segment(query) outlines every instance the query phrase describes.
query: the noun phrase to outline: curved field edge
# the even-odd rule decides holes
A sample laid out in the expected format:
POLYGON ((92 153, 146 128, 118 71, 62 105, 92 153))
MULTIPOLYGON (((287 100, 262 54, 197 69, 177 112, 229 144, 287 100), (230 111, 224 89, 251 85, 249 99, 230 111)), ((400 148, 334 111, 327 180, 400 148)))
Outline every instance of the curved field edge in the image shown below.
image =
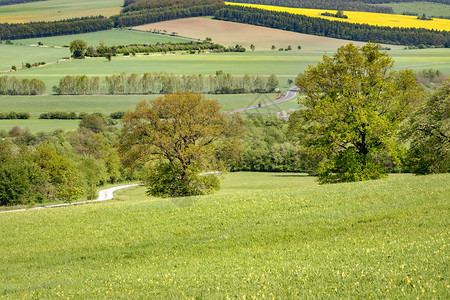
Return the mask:
POLYGON ((449 298, 448 243, 449 239, 448 220, 450 185, 450 174, 428 176, 392 175, 385 179, 367 182, 319 186, 314 178, 299 174, 259 173, 233 173, 225 176, 222 190, 214 195, 198 197, 163 199, 144 197, 145 189, 140 187, 118 192, 115 201, 82 206, 5 215, 0 216, 2 262, 1 266, 0 295, 6 298, 54 298, 59 296, 85 298, 205 298, 269 297, 282 298, 362 298, 374 297, 404 298, 421 297, 449 298))
POLYGON ((417 16, 399 15, 364 12, 345 11, 344 14, 349 17, 346 19, 323 16, 320 14, 326 12, 335 13, 338 11, 332 10, 310 9, 263 5, 239 3, 224 2, 228 5, 249 7, 273 11, 280 12, 285 12, 293 14, 304 15, 310 17, 314 17, 326 19, 333 21, 361 24, 366 24, 376 26, 383 26, 405 28, 421 28, 433 30, 443 30, 450 31, 450 20, 442 19, 435 19, 426 21, 417 19, 417 16))

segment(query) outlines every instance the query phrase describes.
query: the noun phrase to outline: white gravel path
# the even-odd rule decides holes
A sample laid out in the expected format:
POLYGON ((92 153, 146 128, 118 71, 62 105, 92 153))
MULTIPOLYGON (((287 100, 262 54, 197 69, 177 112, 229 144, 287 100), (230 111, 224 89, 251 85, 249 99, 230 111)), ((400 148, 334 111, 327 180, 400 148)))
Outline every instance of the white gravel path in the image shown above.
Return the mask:
POLYGON ((0 211, 0 213, 7 213, 25 211, 43 209, 60 207, 74 205, 88 204, 89 203, 105 201, 113 199, 113 193, 114 191, 122 189, 137 186, 140 184, 130 184, 132 185, 127 185, 119 186, 99 191, 99 196, 97 199, 93 200, 75 202, 58 204, 36 207, 25 209, 21 209, 4 211, 0 211))

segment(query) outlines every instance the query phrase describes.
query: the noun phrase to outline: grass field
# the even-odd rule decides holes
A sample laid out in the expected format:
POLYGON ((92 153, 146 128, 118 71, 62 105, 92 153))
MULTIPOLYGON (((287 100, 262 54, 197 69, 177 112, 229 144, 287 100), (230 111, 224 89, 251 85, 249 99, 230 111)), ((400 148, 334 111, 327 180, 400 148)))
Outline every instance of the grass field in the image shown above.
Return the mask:
POLYGON ((48 120, 31 119, 27 120, 0 120, 0 129, 7 132, 16 126, 23 128, 28 128, 32 133, 45 132, 50 132, 58 129, 65 130, 72 130, 78 128, 79 120, 48 120))
MULTIPOLYGON (((28 120, 0 120, 0 130, 9 131, 12 127, 17 126, 24 128, 29 128, 31 132, 36 133, 42 131, 52 131, 56 129, 70 130, 78 127, 78 120, 41 120, 37 119, 39 115, 44 112, 60 111, 75 112, 100 112, 106 114, 119 111, 133 110, 138 102, 142 100, 150 100, 160 95, 142 95, 112 96, 108 95, 94 96, 45 96, 0 96, 0 111, 5 112, 15 111, 16 112, 27 112, 31 114, 32 118, 28 120)), ((244 94, 240 95, 206 95, 207 98, 218 100, 224 111, 245 107, 273 101, 276 94, 244 94)), ((287 111, 298 108, 297 99, 295 98, 288 101, 268 107, 263 107, 242 113, 244 116, 250 113, 257 113, 266 115, 275 113, 283 110, 287 111)))
POLYGON ((428 16, 439 16, 450 17, 450 5, 446 4, 439 3, 425 2, 406 2, 408 3, 402 2, 404 3, 384 3, 379 5, 392 7, 396 14, 401 14, 404 12, 416 13, 419 15, 425 14, 428 16))
MULTIPOLYGON (((39 47, 33 47, 17 45, 7 45, 4 43, 0 45, 0 72, 10 70, 14 64, 18 69, 22 67, 22 63, 52 62, 59 60, 66 57, 70 57, 70 53, 68 49, 57 48, 39 47)), ((9 75, 13 75, 11 72, 8 76, 9 75)))
POLYGON ((448 299, 450 279, 448 260, 450 175, 417 176, 393 175, 386 179, 367 182, 319 186, 312 177, 306 177, 301 174, 234 173, 225 176, 222 190, 211 196, 166 199, 144 197, 144 188, 135 188, 118 192, 116 200, 89 205, 6 214, 0 214, 0 261, 0 297, 7 299, 65 298, 86 299, 163 299, 203 298, 212 299, 240 298, 311 299, 316 298, 371 299, 383 298, 398 299, 448 299))
POLYGON ((123 0, 79 0, 75 1, 71 0, 47 0, 45 1, 31 2, 22 4, 2 6, 0 10, 0 23, 24 23, 34 21, 52 21, 87 16, 98 16, 96 15, 110 16, 119 13, 123 4, 123 0))
POLYGON ((40 42, 45 45, 52 46, 62 46, 69 45, 72 40, 79 39, 86 41, 88 45, 99 45, 100 41, 103 41, 106 46, 137 44, 150 44, 174 42, 187 42, 192 40, 192 39, 160 34, 156 34, 148 32, 133 30, 128 30, 114 29, 112 30, 102 31, 90 33, 49 37, 17 40, 12 41, 17 44, 34 45, 38 44, 40 42))
POLYGON ((398 15, 361 12, 345 11, 345 15, 347 15, 349 19, 344 19, 322 16, 321 13, 326 12, 336 13, 338 11, 329 10, 313 9, 295 8, 275 6, 250 4, 236 3, 226 3, 229 5, 236 5, 259 8, 272 11, 285 12, 304 15, 311 17, 318 17, 336 21, 379 26, 400 27, 406 28, 410 27, 450 31, 450 20, 439 19, 435 19, 428 21, 419 20, 414 16, 398 15))
MULTIPOLYGON (((252 44, 256 47, 256 51, 266 51, 271 50, 272 45, 275 45, 277 50, 280 48, 286 48, 290 45, 295 51, 299 45, 302 47, 302 52, 316 52, 335 51, 337 48, 350 42, 350 41, 304 34, 258 26, 210 19, 211 18, 190 18, 180 19, 149 24, 135 27, 137 30, 149 30, 156 29, 165 30, 168 32, 176 32, 181 35, 200 39, 204 39, 210 37, 214 42, 228 46, 233 46, 237 44, 243 45, 249 51, 252 44)), ((354 42, 360 45, 365 43, 354 42)))

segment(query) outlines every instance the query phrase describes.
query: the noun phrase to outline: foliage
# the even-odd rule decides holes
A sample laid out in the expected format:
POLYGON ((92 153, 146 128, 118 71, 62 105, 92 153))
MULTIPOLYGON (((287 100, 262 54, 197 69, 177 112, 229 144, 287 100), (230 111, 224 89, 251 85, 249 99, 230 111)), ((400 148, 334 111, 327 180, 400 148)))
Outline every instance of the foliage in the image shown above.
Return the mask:
POLYGON ((69 48, 73 58, 77 59, 81 59, 85 58, 85 56, 87 49, 87 44, 85 41, 77 39, 72 41, 69 48))
POLYGON ((112 20, 99 15, 98 17, 88 17, 76 18, 58 21, 21 23, 22 24, 12 24, 4 23, 0 24, 0 40, 9 39, 17 39, 41 37, 60 35, 82 33, 104 30, 113 28, 114 24, 112 20))
MULTIPOLYGON (((367 25, 367 20, 361 17, 361 24, 342 22, 344 21, 333 21, 321 18, 285 12, 283 12, 289 9, 270 7, 282 11, 274 11, 250 7, 232 6, 225 7, 216 11, 215 18, 222 20, 249 24, 303 33, 343 39, 367 42, 369 40, 374 42, 401 45, 417 45, 421 44, 431 46, 446 47, 450 47, 450 31, 441 31, 418 28, 403 28, 384 26, 367 25)), ((377 14, 373 14, 373 21, 378 22, 377 14)))
POLYGON ((197 75, 181 75, 169 74, 164 72, 158 73, 147 73, 140 75, 135 73, 129 74, 122 73, 118 75, 115 74, 101 78, 97 76, 91 77, 84 75, 80 75, 74 76, 68 75, 59 80, 59 85, 53 87, 53 91, 59 95, 75 95, 98 94, 124 95, 131 94, 152 94, 171 93, 179 90, 217 94, 267 93, 273 92, 278 86, 279 82, 276 76, 272 74, 268 77, 257 75, 249 75, 239 76, 225 73, 222 71, 217 71, 215 76, 213 75, 206 76, 201 74, 197 75))
POLYGON ((0 0, 0 6, 9 5, 13 5, 23 3, 39 1, 47 1, 45 0, 0 0))
POLYGON ((450 172, 450 79, 446 79, 448 80, 417 110, 404 127, 402 131, 402 135, 404 139, 410 142, 410 148, 408 154, 407 163, 413 173, 418 174, 425 174, 450 172))
POLYGON ((28 119, 30 118, 30 114, 29 113, 15 112, 10 112, 8 113, 4 112, 0 112, 0 119, 28 119))
POLYGON ((88 129, 94 132, 94 133, 98 133, 102 132, 106 130, 106 126, 105 122, 102 117, 96 114, 90 114, 83 117, 79 124, 79 127, 88 129))
POLYGON ((400 123, 411 113, 414 107, 421 99, 422 91, 415 79, 414 73, 408 70, 400 71, 392 71, 393 61, 386 53, 380 52, 379 45, 369 43, 360 49, 351 44, 339 48, 333 57, 324 56, 323 61, 311 67, 297 78, 297 84, 307 96, 299 101, 305 108, 294 113, 291 117, 290 128, 299 135, 300 142, 324 157, 318 169, 320 183, 358 181, 379 178, 386 172, 379 157, 389 157, 395 164, 399 163, 399 145, 396 138, 396 133, 400 123))
POLYGON ((14 77, 2 76, 0 79, 0 95, 42 95, 45 91, 46 87, 44 82, 40 80, 34 78, 30 80, 25 78, 21 79, 14 77))
MULTIPOLYGON (((119 151, 126 166, 134 167, 146 165, 149 171, 148 183, 160 186, 149 186, 149 193, 161 194, 161 184, 167 184, 166 179, 155 180, 155 174, 159 174, 164 170, 171 170, 172 177, 175 181, 166 195, 187 196, 187 195, 208 193, 215 189, 216 182, 198 177, 200 172, 210 170, 217 171, 223 169, 223 163, 220 159, 219 149, 226 149, 223 145, 231 143, 238 138, 241 132, 241 120, 239 115, 227 115, 221 112, 217 100, 206 100, 203 95, 189 92, 179 92, 166 95, 150 101, 151 106, 145 101, 140 102, 136 107, 135 111, 127 113, 123 118, 123 129, 119 151)), ((227 149, 233 153, 237 149, 227 149)))

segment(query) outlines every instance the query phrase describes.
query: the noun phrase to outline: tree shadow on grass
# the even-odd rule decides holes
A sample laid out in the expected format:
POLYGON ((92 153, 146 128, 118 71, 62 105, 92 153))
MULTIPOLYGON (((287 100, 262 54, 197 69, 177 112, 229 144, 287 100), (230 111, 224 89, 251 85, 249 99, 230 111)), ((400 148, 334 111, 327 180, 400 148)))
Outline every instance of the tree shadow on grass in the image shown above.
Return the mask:
POLYGON ((311 177, 310 175, 306 174, 275 174, 277 175, 272 175, 272 177, 297 177, 302 178, 307 177, 311 177))

